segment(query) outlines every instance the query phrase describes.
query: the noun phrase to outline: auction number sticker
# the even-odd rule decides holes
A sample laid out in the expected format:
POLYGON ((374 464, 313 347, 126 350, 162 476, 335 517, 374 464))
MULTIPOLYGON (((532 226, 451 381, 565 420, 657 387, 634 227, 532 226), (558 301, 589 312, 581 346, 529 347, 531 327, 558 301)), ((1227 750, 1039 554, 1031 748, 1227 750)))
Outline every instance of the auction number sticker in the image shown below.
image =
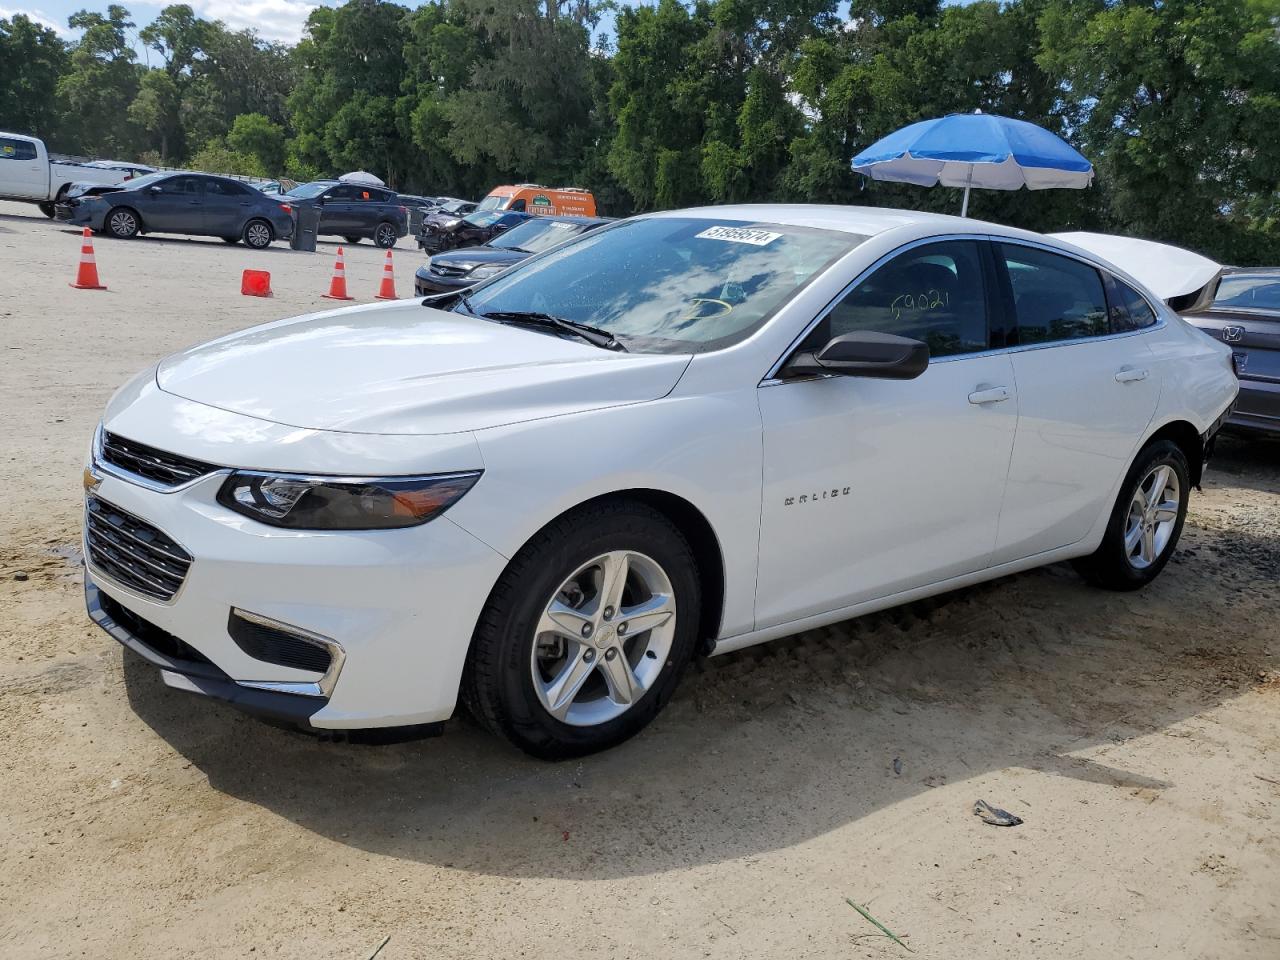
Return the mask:
POLYGON ((697 234, 696 238, 710 239, 724 241, 742 243, 758 246, 766 246, 782 236, 782 234, 754 228, 716 226, 707 229, 697 234))

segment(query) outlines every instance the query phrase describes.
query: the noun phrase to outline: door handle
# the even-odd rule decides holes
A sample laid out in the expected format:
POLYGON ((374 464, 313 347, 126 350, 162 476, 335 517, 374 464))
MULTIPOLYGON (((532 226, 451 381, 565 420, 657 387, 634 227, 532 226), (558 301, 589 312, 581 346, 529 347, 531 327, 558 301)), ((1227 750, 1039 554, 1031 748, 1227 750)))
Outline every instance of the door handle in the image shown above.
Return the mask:
POLYGON ((1134 382, 1144 380, 1148 377, 1148 370, 1126 367, 1118 371, 1115 375, 1115 380, 1119 383, 1134 382))
POLYGON ((978 390, 968 395, 968 403, 976 405, 981 405, 1002 402, 1008 399, 1012 395, 1006 386, 998 386, 991 388, 978 390))

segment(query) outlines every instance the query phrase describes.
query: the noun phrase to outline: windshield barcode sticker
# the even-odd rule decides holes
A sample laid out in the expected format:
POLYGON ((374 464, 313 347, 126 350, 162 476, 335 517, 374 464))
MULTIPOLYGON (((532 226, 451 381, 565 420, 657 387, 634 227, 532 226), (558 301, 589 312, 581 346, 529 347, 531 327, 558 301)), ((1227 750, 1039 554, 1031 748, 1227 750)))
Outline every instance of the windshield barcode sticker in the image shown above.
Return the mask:
POLYGON ((749 244, 759 246, 765 246, 782 236, 782 234, 759 229, 721 226, 716 226, 707 229, 697 234, 696 238, 709 239, 749 244))

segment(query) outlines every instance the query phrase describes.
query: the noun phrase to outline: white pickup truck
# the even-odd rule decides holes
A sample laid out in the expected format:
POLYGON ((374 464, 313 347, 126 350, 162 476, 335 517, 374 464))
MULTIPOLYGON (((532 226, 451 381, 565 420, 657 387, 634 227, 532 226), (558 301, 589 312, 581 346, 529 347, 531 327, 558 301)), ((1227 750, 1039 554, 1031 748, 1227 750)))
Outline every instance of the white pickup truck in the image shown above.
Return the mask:
POLYGON ((0 131, 0 199, 27 201, 37 203, 46 216, 54 217, 54 203, 75 182, 111 185, 121 183, 130 176, 128 170, 112 169, 50 159, 44 142, 38 138, 0 131))

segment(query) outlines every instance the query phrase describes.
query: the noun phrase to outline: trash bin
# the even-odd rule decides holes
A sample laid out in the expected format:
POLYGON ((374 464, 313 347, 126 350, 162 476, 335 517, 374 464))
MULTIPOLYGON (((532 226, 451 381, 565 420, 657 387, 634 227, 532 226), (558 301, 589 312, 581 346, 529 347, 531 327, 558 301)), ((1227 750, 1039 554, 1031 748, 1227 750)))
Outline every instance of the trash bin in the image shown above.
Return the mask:
POLYGON ((423 219, 424 219, 424 208, 420 207, 408 207, 408 235, 416 240, 420 232, 423 219))
POLYGON ((320 217, 320 209, 319 205, 303 204, 293 204, 291 213, 294 224, 293 233, 290 242, 291 249, 312 252, 316 252, 317 234, 320 217))

